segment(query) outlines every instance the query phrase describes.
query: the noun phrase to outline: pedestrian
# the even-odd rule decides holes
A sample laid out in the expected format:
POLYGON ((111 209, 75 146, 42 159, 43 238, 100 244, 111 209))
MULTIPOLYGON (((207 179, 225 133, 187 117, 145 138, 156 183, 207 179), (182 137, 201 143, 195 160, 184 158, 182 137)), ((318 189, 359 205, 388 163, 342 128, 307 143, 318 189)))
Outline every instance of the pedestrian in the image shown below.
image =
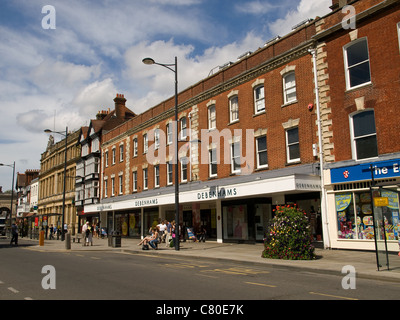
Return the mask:
POLYGON ((14 222, 11 227, 12 239, 11 237, 10 245, 12 245, 13 241, 17 247, 18 245, 18 227, 14 222))
POLYGON ((54 232, 54 228, 52 223, 49 229, 50 232, 49 239, 50 240, 54 239, 54 234, 53 236, 54 232))
POLYGON ((93 245, 93 227, 88 224, 88 227, 86 231, 86 239, 87 245, 91 244, 92 247, 93 245))
POLYGON ((87 229, 88 231, 89 222, 86 222, 82 227, 82 232, 83 246, 86 246, 87 238, 87 229))

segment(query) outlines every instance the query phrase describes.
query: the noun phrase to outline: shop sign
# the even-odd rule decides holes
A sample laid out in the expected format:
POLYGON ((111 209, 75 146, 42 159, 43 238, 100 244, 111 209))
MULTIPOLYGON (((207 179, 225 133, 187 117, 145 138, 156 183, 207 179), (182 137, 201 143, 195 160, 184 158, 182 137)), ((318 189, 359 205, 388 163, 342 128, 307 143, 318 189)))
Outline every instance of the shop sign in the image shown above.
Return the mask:
POLYGON ((197 194, 197 200, 198 200, 219 199, 237 195, 237 188, 219 188, 221 189, 214 188, 210 188, 210 190, 209 191, 199 192, 197 194))
POLYGON ((379 207, 388 206, 389 204, 388 198, 386 197, 375 197, 373 198, 374 202, 374 206, 377 207, 379 207))
POLYGON ((396 177, 400 177, 400 159, 395 160, 383 161, 343 167, 331 169, 330 171, 331 175, 331 182, 336 183, 351 182, 356 181, 371 180, 371 170, 370 166, 372 165, 372 172, 375 180, 376 179, 391 178, 396 177))

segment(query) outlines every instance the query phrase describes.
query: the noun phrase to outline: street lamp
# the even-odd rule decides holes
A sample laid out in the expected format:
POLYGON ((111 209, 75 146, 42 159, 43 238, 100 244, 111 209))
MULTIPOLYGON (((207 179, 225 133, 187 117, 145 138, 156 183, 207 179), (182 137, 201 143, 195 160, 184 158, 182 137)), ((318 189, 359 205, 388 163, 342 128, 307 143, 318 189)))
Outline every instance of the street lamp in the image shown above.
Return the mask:
POLYGON ((65 209, 65 205, 66 185, 66 179, 67 159, 67 141, 68 131, 68 127, 66 127, 65 134, 62 132, 53 131, 49 129, 45 129, 44 132, 49 133, 56 133, 65 136, 65 153, 64 168, 64 172, 63 191, 62 212, 61 240, 62 241, 64 241, 65 237, 64 232, 65 209))
POLYGON ((178 176, 179 178, 178 171, 178 80, 177 73, 178 75, 177 68, 178 70, 177 61, 177 57, 175 57, 175 63, 171 64, 164 64, 155 62, 155 60, 151 58, 143 58, 142 62, 147 65, 152 65, 154 64, 162 66, 174 72, 175 76, 175 124, 176 122, 175 131, 175 166, 175 219, 176 223, 175 232, 175 250, 179 251, 179 185, 178 176))
POLYGON ((15 162, 14 160, 13 165, 9 165, 1 163, 0 162, 0 166, 5 166, 12 167, 13 169, 12 184, 11 193, 11 197, 10 214, 10 227, 11 229, 12 219, 13 204, 14 186, 15 168, 15 162))

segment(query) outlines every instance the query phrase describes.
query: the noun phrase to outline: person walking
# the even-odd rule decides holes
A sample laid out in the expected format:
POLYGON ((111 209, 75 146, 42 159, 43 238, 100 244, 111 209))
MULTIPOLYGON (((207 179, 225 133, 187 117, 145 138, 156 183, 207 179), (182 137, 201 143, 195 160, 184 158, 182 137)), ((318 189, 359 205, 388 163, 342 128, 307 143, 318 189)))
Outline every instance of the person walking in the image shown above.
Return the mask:
POLYGON ((17 247, 18 245, 18 227, 14 222, 11 227, 12 239, 11 237, 10 245, 12 245, 13 241, 17 247))
POLYGON ((87 240, 87 232, 89 224, 89 222, 86 222, 82 227, 82 232, 83 246, 86 246, 87 240))

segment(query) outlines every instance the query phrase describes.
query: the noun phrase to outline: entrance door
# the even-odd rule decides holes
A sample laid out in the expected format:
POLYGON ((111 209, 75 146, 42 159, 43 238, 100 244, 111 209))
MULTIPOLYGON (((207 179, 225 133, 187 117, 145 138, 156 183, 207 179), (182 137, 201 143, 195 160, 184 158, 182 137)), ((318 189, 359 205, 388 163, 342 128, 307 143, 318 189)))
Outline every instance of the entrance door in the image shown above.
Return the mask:
POLYGON ((208 238, 215 238, 217 237, 216 218, 216 209, 203 209, 201 210, 200 211, 200 220, 201 226, 202 226, 206 229, 208 238))

